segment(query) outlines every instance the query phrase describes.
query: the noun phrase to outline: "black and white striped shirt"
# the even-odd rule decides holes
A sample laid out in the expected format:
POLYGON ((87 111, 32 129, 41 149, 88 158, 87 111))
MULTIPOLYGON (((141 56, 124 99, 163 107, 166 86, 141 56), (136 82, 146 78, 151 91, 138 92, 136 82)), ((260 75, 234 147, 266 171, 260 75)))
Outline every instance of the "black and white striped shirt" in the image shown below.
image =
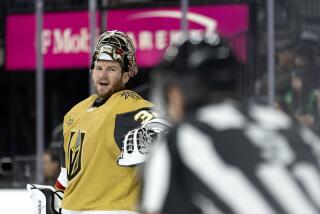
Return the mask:
POLYGON ((225 102, 217 105, 210 105, 199 109, 193 117, 187 119, 172 130, 165 142, 158 144, 145 167, 141 207, 147 213, 186 214, 192 213, 217 214, 320 214, 320 139, 307 128, 294 123, 290 118, 281 112, 268 107, 256 105, 240 107, 231 102, 225 102))

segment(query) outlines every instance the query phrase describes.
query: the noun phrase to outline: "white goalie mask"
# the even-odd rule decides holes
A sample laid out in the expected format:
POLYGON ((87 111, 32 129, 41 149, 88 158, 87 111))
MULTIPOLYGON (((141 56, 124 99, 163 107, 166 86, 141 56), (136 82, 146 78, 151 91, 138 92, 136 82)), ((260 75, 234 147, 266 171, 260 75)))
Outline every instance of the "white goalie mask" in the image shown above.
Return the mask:
POLYGON ((124 71, 129 72, 131 77, 135 76, 138 72, 137 65, 136 66, 135 48, 133 42, 130 37, 129 37, 124 33, 120 31, 108 31, 101 34, 95 47, 94 53, 92 59, 91 69, 93 69, 95 61, 98 59, 101 54, 108 54, 113 60, 117 62, 123 67, 124 71))

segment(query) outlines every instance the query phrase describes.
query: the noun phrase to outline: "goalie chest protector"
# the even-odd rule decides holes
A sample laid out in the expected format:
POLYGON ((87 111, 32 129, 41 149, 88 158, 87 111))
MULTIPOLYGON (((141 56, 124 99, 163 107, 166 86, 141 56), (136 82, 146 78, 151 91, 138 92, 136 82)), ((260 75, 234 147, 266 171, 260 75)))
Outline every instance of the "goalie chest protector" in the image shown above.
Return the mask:
MULTIPOLYGON (((139 194, 140 184, 136 167, 122 167, 117 165, 117 159, 121 151, 115 139, 120 137, 115 135, 115 125, 117 116, 127 114, 151 107, 153 104, 145 100, 133 91, 123 90, 114 94, 102 105, 98 107, 91 107, 97 96, 95 95, 91 96, 74 107, 64 116, 64 145, 65 159, 64 163, 68 173, 68 186, 65 191, 62 203, 63 208, 69 210, 130 210, 135 211, 137 198, 139 194)), ((121 129, 123 133, 135 128, 122 123, 121 129)))

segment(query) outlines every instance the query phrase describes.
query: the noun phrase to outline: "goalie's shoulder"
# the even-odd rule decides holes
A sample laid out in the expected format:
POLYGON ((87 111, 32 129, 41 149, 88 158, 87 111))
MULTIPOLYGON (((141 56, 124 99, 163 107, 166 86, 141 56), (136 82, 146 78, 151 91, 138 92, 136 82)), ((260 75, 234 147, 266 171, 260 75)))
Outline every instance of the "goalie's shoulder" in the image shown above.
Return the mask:
POLYGON ((81 101, 75 105, 66 113, 64 117, 66 118, 67 117, 71 115, 72 114, 77 114, 79 112, 83 111, 83 110, 88 108, 94 101, 95 100, 97 99, 97 95, 92 95, 87 98, 81 101))
POLYGON ((129 90, 123 90, 114 94, 111 98, 115 101, 121 102, 124 103, 145 103, 145 105, 152 106, 154 105, 150 102, 146 100, 137 93, 135 91, 129 90))
POLYGON ((123 91, 119 91, 116 95, 117 95, 121 98, 125 100, 131 100, 129 99, 138 100, 143 99, 139 94, 134 91, 130 90, 121 90, 123 91))

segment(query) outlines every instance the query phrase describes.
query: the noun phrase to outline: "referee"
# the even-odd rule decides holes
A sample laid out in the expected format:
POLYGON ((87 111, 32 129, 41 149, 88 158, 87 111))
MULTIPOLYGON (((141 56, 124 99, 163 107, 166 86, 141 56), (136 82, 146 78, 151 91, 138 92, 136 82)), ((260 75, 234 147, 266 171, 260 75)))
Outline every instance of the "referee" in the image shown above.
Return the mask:
POLYGON ((157 145, 145 167, 143 174, 144 182, 142 193, 141 209, 145 213, 185 214, 320 214, 320 139, 307 128, 297 124, 284 113, 264 105, 243 103, 239 102, 238 89, 239 74, 241 73, 241 66, 226 43, 217 36, 202 38, 190 38, 178 45, 169 47, 162 63, 157 69, 158 94, 161 94, 169 117, 176 125, 166 139, 157 145))

